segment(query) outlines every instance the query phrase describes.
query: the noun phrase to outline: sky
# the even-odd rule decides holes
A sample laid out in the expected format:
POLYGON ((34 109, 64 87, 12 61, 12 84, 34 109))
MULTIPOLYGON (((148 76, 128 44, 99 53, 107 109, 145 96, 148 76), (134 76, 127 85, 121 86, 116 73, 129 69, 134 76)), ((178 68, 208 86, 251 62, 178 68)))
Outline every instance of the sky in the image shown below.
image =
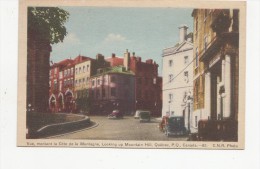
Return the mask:
POLYGON ((123 55, 127 48, 130 53, 135 52, 136 56, 142 57, 142 61, 149 59, 155 60, 159 65, 159 75, 161 75, 162 67, 162 51, 164 48, 174 46, 179 40, 179 26, 184 24, 189 26, 188 33, 193 31, 193 19, 191 15, 193 9, 163 8, 151 8, 105 7, 60 7, 70 13, 69 19, 65 24, 68 33, 63 42, 52 45, 51 60, 54 62, 58 62, 64 59, 70 58, 74 58, 80 54, 81 55, 95 58, 96 54, 100 53, 109 58, 113 52, 118 56, 123 56, 123 55))

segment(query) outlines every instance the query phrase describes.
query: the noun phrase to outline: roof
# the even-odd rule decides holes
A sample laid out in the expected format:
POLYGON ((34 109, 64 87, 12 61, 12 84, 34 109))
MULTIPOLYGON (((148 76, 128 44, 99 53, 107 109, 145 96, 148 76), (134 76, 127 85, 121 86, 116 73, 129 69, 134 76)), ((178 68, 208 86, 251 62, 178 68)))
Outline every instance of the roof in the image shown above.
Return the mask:
POLYGON ((131 71, 126 71, 124 66, 116 66, 112 67, 109 67, 100 69, 98 70, 102 70, 102 73, 97 73, 97 74, 92 76, 92 77, 96 77, 101 75, 112 74, 122 74, 129 75, 133 75, 135 74, 131 71))
POLYGON ((115 56, 115 57, 108 58, 104 59, 109 62, 110 62, 110 66, 116 66, 123 65, 123 63, 124 59, 120 57, 115 56))
POLYGON ((193 43, 190 42, 186 40, 184 41, 183 42, 179 44, 178 42, 175 46, 163 49, 162 57, 163 55, 163 57, 166 56, 181 52, 182 51, 184 51, 189 50, 193 48, 193 43), (188 44, 192 46, 192 48, 186 48, 188 49, 179 50, 186 44, 188 44))

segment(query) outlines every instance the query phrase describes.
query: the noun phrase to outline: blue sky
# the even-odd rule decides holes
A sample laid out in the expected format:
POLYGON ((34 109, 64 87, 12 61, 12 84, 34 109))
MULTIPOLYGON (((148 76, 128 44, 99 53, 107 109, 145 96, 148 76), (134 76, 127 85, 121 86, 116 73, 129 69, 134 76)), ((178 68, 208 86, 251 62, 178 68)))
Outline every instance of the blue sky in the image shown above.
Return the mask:
POLYGON ((138 56, 142 57, 143 61, 150 58, 156 61, 159 65, 159 74, 161 74, 162 64, 162 59, 161 55, 164 48, 172 46, 179 42, 179 31, 178 27, 183 24, 187 25, 189 27, 188 32, 193 31, 193 19, 191 15, 192 9, 162 8, 122 8, 117 7, 113 8, 109 7, 61 7, 69 12, 70 16, 68 21, 65 25, 67 29, 68 34, 62 43, 52 45, 51 60, 55 63, 67 58, 74 58, 80 54, 94 58, 98 52, 109 58, 113 52, 118 56, 122 56, 127 48, 131 53, 134 52, 138 56))

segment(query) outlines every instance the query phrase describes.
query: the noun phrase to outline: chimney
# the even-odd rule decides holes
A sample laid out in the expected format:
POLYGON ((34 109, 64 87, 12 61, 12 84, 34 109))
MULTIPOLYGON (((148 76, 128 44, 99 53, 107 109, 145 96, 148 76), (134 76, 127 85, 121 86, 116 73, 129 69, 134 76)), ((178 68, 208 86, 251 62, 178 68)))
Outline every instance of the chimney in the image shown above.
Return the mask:
POLYGON ((129 54, 128 49, 126 49, 126 52, 124 54, 124 64, 123 64, 127 71, 128 69, 129 71, 130 59, 130 52, 129 54))
POLYGON ((153 62, 153 60, 151 59, 149 59, 147 60, 146 61, 147 64, 152 64, 153 62))
POLYGON ((179 28, 179 43, 181 43, 185 41, 186 40, 187 32, 188 27, 185 25, 181 25, 179 28))
POLYGON ((115 58, 115 53, 112 53, 112 58, 115 58))

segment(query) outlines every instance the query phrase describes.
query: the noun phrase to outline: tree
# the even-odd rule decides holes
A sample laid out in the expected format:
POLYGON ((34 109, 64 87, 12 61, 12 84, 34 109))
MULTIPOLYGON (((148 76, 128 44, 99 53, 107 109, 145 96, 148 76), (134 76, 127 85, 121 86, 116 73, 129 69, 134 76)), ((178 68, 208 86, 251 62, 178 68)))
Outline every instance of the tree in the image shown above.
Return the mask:
POLYGON ((69 17, 69 13, 66 11, 57 7, 28 7, 28 32, 33 32, 37 33, 37 38, 43 40, 47 40, 52 44, 56 43, 63 42, 64 38, 67 34, 67 33, 66 29, 64 25, 66 21, 67 21, 69 17))
POLYGON ((62 9, 55 7, 28 7, 28 11, 27 36, 27 96, 26 105, 28 106, 36 112, 47 112, 48 110, 49 104, 48 100, 49 96, 49 70, 50 66, 49 64, 49 60, 51 49, 51 44, 62 42, 67 34, 64 24, 68 20, 69 14, 68 12, 62 9))

